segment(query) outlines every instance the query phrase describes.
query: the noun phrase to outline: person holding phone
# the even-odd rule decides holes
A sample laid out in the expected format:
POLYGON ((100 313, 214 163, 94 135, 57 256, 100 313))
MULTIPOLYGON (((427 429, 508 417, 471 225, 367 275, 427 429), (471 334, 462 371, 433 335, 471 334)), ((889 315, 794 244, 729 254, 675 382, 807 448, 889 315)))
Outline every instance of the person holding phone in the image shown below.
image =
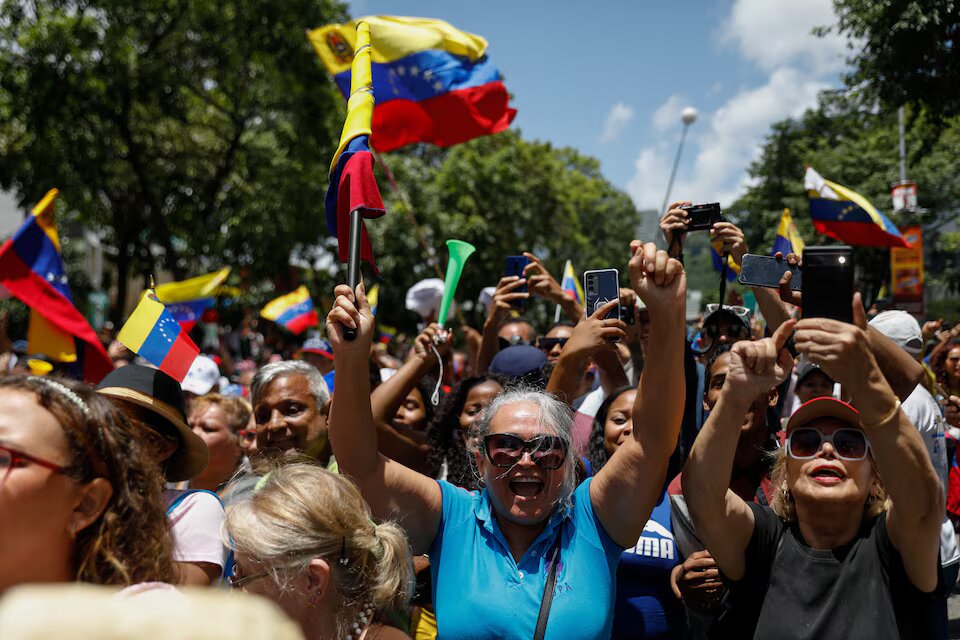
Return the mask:
MULTIPOLYGON (((379 454, 370 406, 366 361, 373 335, 373 317, 362 285, 354 292, 340 285, 327 324, 339 378, 331 418, 331 440, 342 471, 354 478, 377 518, 396 517, 409 536, 414 553, 429 552, 439 638, 596 638, 610 635, 616 567, 624 548, 635 545, 662 491, 669 456, 674 451, 682 412, 682 358, 686 283, 682 266, 651 244, 631 243, 630 269, 634 288, 650 309, 652 328, 647 370, 658 374, 642 377, 634 409, 637 427, 597 475, 574 487, 575 461, 570 451, 570 410, 549 394, 518 389, 497 396, 472 426, 478 445, 474 455, 485 490, 475 494, 423 476, 379 454), (357 329, 358 338, 350 343, 343 339, 344 328, 357 329)), ((622 337, 623 323, 614 321, 622 337)))
POLYGON ((883 376, 868 344, 865 315, 858 293, 853 304, 854 325, 819 317, 783 323, 770 339, 734 344, 731 363, 718 402, 694 445, 683 473, 683 490, 697 529, 730 589, 729 605, 712 630, 719 637, 788 638, 934 638, 940 573, 938 540, 943 508, 943 492, 920 435, 900 409, 900 401, 883 376), (797 349, 821 367, 849 393, 852 405, 830 398, 818 398, 802 406, 788 421, 785 446, 781 449, 771 478, 776 491, 771 507, 749 504, 726 487, 744 413, 756 394, 781 382, 789 373, 793 361, 785 346, 792 333, 797 349))

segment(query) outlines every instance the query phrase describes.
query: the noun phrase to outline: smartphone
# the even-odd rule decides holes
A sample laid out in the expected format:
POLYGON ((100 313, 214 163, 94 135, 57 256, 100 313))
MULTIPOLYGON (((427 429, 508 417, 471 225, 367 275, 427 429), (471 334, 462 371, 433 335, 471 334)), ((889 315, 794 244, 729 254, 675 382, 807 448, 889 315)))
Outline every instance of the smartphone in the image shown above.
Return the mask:
MULTIPOLYGON (((504 273, 504 277, 515 276, 522 279, 524 276, 524 268, 530 263, 530 259, 522 255, 513 255, 506 258, 504 273)), ((511 301, 511 306, 518 309, 524 309, 526 300, 520 299, 511 301)), ((529 291, 526 283, 521 286, 510 291, 521 294, 529 291)))
MULTIPOLYGON (((617 269, 604 269, 600 270, 591 270, 584 272, 583 278, 585 301, 585 310, 588 317, 605 304, 613 300, 619 301, 619 277, 617 269)), ((621 308, 618 303, 605 317, 621 319, 621 308)))
POLYGON ((788 270, 793 274, 790 284, 790 288, 795 291, 801 291, 802 276, 798 265, 791 266, 786 259, 778 259, 774 257, 754 254, 744 254, 742 263, 741 271, 738 277, 738 284, 771 288, 778 288, 780 280, 788 270))
POLYGON ((689 205, 679 207, 688 213, 688 217, 687 232, 697 231, 710 230, 715 223, 728 221, 723 215, 719 203, 709 203, 705 204, 689 205))
POLYGON ((805 247, 803 254, 802 313, 804 317, 825 317, 852 324, 852 299, 854 291, 854 260, 852 248, 844 245, 824 246, 805 247))

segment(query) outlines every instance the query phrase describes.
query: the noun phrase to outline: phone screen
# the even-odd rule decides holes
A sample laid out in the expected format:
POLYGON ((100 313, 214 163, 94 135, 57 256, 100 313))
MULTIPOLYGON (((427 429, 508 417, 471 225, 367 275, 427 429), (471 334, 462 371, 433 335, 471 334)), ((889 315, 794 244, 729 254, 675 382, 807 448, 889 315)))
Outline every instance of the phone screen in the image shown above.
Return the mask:
POLYGON ((778 288, 780 280, 786 271, 790 271, 794 274, 790 283, 790 288, 795 291, 801 291, 802 276, 801 272, 795 264, 792 268, 785 258, 779 260, 774 257, 746 253, 743 257, 741 271, 737 281, 741 284, 751 286, 757 286, 771 288, 778 288))
POLYGON ((850 246, 839 246, 806 247, 803 254, 802 317, 821 317, 830 318, 849 323, 853 322, 852 307, 854 272, 853 252, 850 246))
MULTIPOLYGON (((515 276, 519 278, 524 278, 523 270, 530 263, 530 259, 522 255, 515 255, 506 257, 504 273, 504 277, 515 276)), ((524 300, 513 300, 510 305, 519 309, 524 308, 524 300)), ((512 290, 512 292, 523 293, 528 291, 527 283, 522 285, 512 290)))
MULTIPOLYGON (((587 317, 591 315, 602 306, 612 300, 619 300, 619 280, 618 269, 604 269, 587 271, 583 274, 585 298, 585 309, 587 317)), ((620 319, 621 308, 618 304, 605 317, 620 319)))

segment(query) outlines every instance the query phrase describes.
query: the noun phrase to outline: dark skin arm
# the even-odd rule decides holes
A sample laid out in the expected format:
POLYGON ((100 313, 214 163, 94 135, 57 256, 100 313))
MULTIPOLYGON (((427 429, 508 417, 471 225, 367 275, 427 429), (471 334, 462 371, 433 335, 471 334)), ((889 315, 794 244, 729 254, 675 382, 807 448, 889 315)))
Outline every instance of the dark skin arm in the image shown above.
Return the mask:
POLYGON ((530 293, 515 291, 525 283, 526 279, 509 276, 501 279, 493 296, 488 317, 483 326, 481 343, 474 370, 474 375, 481 375, 487 371, 491 362, 499 349, 498 334, 503 324, 509 317, 513 308, 510 303, 515 300, 525 300, 529 298, 530 293))

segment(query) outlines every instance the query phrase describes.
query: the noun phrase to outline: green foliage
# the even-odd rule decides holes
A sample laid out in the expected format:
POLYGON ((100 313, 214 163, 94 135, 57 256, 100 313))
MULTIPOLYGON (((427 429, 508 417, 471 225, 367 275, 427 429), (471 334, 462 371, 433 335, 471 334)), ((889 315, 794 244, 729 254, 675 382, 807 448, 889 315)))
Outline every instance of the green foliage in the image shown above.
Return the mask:
MULTIPOLYGON (((52 186, 60 187, 66 207, 79 222, 104 232, 119 281, 163 267, 182 277, 223 265, 255 265, 259 278, 283 275, 292 248, 325 235, 322 208, 327 168, 342 123, 343 102, 305 38, 303 29, 344 19, 344 8, 332 0, 267 0, 210 2, 199 0, 39 0, 31 3, 9 2, 0 7, 0 186, 14 191, 26 208, 52 186)), ((119 287, 121 308, 126 288, 119 287)))
MULTIPOLYGON (((579 274, 590 268, 620 268, 622 284, 626 284, 628 245, 639 223, 639 215, 630 198, 603 178, 597 161, 568 148, 554 148, 548 143, 524 141, 518 131, 514 130, 478 139, 444 150, 422 146, 383 157, 407 193, 415 216, 442 272, 448 263, 444 240, 454 238, 470 242, 478 248, 464 270, 456 299, 475 302, 482 287, 495 285, 503 271, 505 256, 530 251, 544 259, 553 276, 560 280, 565 259, 571 259, 579 274)), ((415 281, 436 275, 405 212, 405 205, 383 179, 379 181, 391 215, 368 224, 385 281, 380 297, 386 324, 410 327, 415 319, 404 307, 404 293, 415 281)), ((534 314, 543 324, 553 317, 553 305, 532 305, 534 314)))
POLYGON ((862 88, 885 104, 895 106, 909 103, 925 105, 936 117, 960 115, 960 94, 956 91, 960 78, 960 1, 947 0, 834 0, 839 32, 852 38, 859 48, 852 58, 854 69, 847 79, 849 86, 862 88))

